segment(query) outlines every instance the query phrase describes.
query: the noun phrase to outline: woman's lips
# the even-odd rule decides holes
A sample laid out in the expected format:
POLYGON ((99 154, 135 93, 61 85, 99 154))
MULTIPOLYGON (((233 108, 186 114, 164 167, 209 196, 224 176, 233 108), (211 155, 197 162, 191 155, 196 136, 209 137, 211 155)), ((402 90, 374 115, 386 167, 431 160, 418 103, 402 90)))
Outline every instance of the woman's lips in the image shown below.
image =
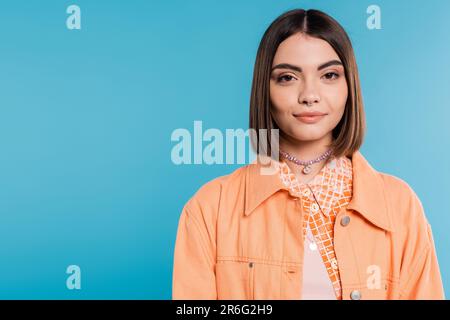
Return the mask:
POLYGON ((294 116, 296 119, 304 123, 311 124, 315 123, 321 120, 326 114, 322 114, 324 115, 308 116, 294 116))

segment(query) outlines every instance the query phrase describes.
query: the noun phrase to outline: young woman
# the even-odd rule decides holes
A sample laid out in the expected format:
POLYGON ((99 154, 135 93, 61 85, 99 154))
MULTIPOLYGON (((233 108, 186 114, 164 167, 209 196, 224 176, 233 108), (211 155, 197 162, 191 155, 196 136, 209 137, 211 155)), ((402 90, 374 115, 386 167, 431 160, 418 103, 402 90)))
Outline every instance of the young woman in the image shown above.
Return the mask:
POLYGON ((397 177, 375 171, 360 152, 365 129, 365 117, 357 67, 350 39, 342 27, 331 17, 320 11, 299 9, 287 12, 276 19, 264 34, 256 57, 250 107, 250 129, 267 129, 267 148, 259 148, 261 137, 257 136, 256 153, 265 152, 275 170, 273 174, 262 174, 264 165, 260 160, 242 167, 229 175, 220 177, 205 184, 186 204, 180 217, 174 255, 173 284, 173 299, 444 299, 444 294, 430 226, 425 216, 421 202, 407 183, 397 177), (272 140, 269 132, 279 129, 279 141, 272 140))

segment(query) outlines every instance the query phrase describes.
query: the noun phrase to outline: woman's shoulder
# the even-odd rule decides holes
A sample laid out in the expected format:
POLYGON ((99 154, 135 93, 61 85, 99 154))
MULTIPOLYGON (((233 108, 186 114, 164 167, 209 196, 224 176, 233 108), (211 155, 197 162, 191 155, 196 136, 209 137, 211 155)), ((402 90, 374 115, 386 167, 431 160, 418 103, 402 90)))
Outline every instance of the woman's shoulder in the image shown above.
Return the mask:
POLYGON ((356 174, 353 178, 353 180, 357 180, 359 187, 365 192, 383 193, 384 197, 388 202, 389 207, 393 208, 397 212, 401 211, 398 207, 407 207, 412 205, 421 206, 421 202, 416 193, 408 182, 402 178, 393 174, 384 172, 374 168, 370 162, 364 157, 359 150, 352 155, 351 159, 354 173, 356 174))
POLYGON ((203 211, 208 210, 217 211, 221 200, 225 194, 229 197, 235 195, 239 192, 239 188, 244 185, 247 171, 253 164, 247 164, 236 169, 231 173, 214 178, 201 185, 193 195, 187 202, 185 206, 188 210, 203 211))
POLYGON ((377 172, 381 178, 383 182, 384 187, 387 192, 396 195, 396 197, 401 197, 402 199, 406 198, 417 197, 417 194, 408 182, 402 178, 393 174, 382 172, 377 172))
POLYGON ((392 174, 381 172, 379 172, 383 185, 388 203, 391 210, 392 217, 398 226, 404 225, 403 226, 414 224, 428 223, 426 218, 422 202, 413 187, 404 179, 392 174))

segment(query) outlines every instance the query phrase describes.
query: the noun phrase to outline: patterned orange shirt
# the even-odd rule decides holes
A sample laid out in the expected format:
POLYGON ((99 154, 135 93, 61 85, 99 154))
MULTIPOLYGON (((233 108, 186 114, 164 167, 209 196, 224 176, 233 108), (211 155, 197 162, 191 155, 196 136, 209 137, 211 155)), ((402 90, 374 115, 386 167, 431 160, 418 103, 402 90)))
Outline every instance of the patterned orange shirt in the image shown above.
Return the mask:
POLYGON ((308 183, 300 183, 285 161, 280 163, 280 177, 282 181, 288 188, 291 194, 302 199, 302 207, 304 215, 303 220, 303 237, 306 238, 306 227, 308 223, 313 235, 319 251, 334 289, 337 299, 342 299, 342 293, 338 264, 334 249, 334 224, 337 213, 343 208, 347 206, 352 197, 352 161, 348 158, 343 156, 338 158, 331 158, 318 174, 311 179, 308 183))

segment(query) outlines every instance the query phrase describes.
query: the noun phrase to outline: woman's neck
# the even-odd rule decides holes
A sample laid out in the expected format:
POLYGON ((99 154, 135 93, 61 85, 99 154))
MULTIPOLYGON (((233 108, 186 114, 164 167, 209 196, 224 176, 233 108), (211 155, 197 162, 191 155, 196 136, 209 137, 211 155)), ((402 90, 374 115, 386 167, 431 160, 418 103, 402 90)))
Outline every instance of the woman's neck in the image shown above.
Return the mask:
POLYGON ((325 153, 329 149, 332 142, 331 134, 322 138, 318 140, 308 141, 300 141, 285 137, 280 137, 280 149, 294 156, 299 160, 306 161, 313 160, 325 153))
MULTIPOLYGON (((309 141, 293 141, 292 139, 280 138, 280 150, 282 150, 302 161, 314 160, 329 150, 332 140, 331 141, 331 135, 323 137, 319 140, 309 141)), ((281 158, 279 159, 286 162, 290 168, 296 175, 299 181, 303 183, 307 183, 314 178, 314 177, 326 164, 329 158, 310 165, 312 171, 308 174, 302 173, 303 167, 285 159, 281 158)))

